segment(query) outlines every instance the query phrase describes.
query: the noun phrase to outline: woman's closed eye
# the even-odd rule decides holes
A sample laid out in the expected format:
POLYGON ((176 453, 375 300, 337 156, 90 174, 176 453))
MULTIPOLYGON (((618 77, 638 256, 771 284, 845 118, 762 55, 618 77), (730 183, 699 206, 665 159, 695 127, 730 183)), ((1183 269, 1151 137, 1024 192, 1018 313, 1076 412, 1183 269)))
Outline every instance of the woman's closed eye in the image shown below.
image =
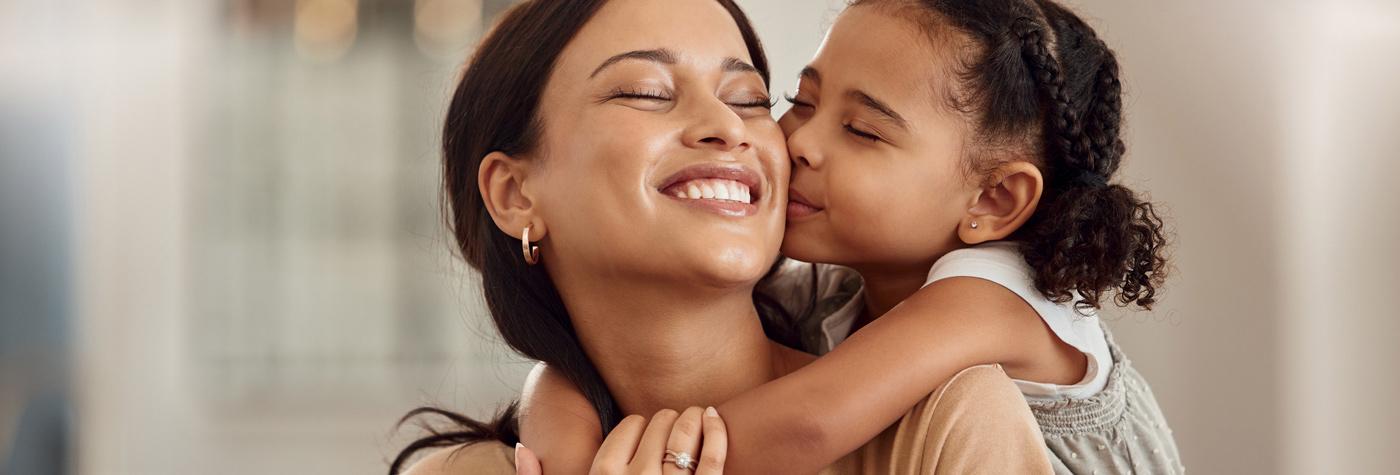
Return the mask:
POLYGON ((768 97, 764 96, 753 99, 743 99, 726 103, 732 107, 741 108, 758 108, 770 110, 777 105, 775 101, 768 97))
MULTIPOLYGON (((659 89, 639 88, 616 88, 601 98, 600 103, 604 103, 619 100, 644 102, 658 104, 670 102, 674 100, 673 94, 659 89)), ((777 104, 765 95, 760 95, 755 98, 748 98, 728 99, 724 102, 731 107, 738 109, 752 109, 768 111, 777 104)))
POLYGON ((770 96, 762 92, 750 92, 730 95, 721 98, 736 114, 745 119, 753 118, 766 117, 771 118, 771 109, 775 105, 770 96))
POLYGON ((604 96, 601 102, 606 102, 620 99, 662 102, 667 102, 673 100, 670 93, 658 89, 638 88, 616 88, 604 96))

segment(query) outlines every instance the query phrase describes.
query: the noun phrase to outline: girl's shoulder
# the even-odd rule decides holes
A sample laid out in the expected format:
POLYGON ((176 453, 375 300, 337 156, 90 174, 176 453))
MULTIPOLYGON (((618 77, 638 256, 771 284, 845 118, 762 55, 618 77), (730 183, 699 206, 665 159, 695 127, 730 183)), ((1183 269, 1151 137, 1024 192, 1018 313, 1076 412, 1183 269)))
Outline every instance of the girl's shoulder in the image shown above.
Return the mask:
POLYGON ((925 285, 954 277, 974 277, 992 282, 1011 291, 1031 306, 1043 317, 1052 318, 1069 317, 1075 314, 1073 302, 1053 302, 1036 288, 1033 271, 1020 252, 1018 244, 1013 242, 996 241, 949 252, 937 261, 929 271, 925 285))

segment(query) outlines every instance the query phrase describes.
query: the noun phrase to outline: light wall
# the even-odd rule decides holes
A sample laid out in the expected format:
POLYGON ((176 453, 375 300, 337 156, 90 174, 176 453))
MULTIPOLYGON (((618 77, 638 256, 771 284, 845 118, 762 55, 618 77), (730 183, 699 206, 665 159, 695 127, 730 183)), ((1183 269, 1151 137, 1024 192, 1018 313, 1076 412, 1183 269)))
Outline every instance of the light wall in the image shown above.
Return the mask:
MULTIPOLYGON (((1175 228, 1177 274, 1156 312, 1111 314, 1118 340, 1151 382, 1174 428, 1187 466, 1195 473, 1382 473, 1394 471, 1400 439, 1400 345, 1400 316, 1389 299, 1400 286, 1400 196, 1393 177, 1400 176, 1400 61, 1400 5, 1386 1, 1203 1, 1078 0, 1074 4, 1120 54, 1126 80, 1129 154, 1125 180, 1164 204, 1175 228)), ((200 390, 190 328, 191 156, 202 147, 204 80, 221 72, 211 57, 217 2, 141 1, 0 1, 0 60, 9 92, 48 87, 65 92, 72 133, 71 205, 78 466, 81 473, 378 473, 386 456, 403 443, 388 434, 393 418, 415 403, 444 402, 482 416, 518 386, 522 366, 496 345, 469 290, 461 293, 461 320, 448 326, 461 334, 460 366, 406 368, 417 377, 384 379, 385 390, 361 395, 346 405, 320 404, 325 399, 243 394, 233 407, 200 390)), ((744 0, 773 60, 776 93, 792 91, 798 70, 811 57, 841 0, 744 0)), ((445 84, 425 79, 425 94, 445 94, 445 84)), ((450 71, 426 71, 423 78, 451 77, 450 71)))

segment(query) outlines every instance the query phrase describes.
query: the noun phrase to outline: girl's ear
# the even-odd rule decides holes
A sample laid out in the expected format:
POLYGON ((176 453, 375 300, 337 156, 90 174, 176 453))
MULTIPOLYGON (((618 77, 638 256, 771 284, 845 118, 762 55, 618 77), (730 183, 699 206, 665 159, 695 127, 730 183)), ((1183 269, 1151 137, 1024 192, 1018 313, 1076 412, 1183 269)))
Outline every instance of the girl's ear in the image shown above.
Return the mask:
POLYGON ((548 232, 543 219, 539 217, 540 210, 536 206, 537 202, 525 185, 532 167, 530 161, 520 160, 500 152, 492 152, 483 158, 479 168, 478 185, 485 208, 499 229, 517 239, 521 238, 526 227, 531 227, 530 238, 532 242, 541 240, 548 232))
POLYGON ((999 167, 992 173, 998 178, 994 184, 979 190, 958 231, 959 238, 969 246, 1007 238, 1028 221, 1036 210, 1044 188, 1043 176, 1037 167, 1027 161, 1012 161, 999 167))

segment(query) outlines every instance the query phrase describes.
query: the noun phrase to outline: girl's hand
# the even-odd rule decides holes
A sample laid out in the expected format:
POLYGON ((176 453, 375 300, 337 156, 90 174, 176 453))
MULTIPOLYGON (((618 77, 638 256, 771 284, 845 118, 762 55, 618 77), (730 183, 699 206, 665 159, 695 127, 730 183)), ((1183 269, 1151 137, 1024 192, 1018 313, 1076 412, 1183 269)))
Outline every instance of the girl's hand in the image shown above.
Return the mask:
POLYGON ((680 414, 672 410, 661 410, 649 422, 643 417, 634 415, 626 418, 609 434, 601 446, 590 471, 592 475, 715 475, 723 474, 723 465, 727 450, 727 436, 723 422, 715 411, 693 407, 680 414))

